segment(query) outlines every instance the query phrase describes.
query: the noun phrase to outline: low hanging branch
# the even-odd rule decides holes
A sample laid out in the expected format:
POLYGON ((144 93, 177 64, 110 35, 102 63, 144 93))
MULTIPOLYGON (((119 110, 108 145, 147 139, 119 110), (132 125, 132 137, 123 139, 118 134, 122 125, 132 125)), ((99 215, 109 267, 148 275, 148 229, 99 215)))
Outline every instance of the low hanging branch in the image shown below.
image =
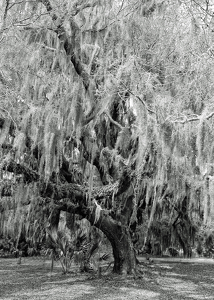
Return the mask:
MULTIPOLYGON (((41 197, 46 198, 46 197, 51 198, 57 201, 66 198, 75 199, 76 204, 79 200, 81 202, 87 198, 88 193, 89 189, 88 188, 78 184, 72 183, 57 184, 51 181, 47 182, 38 173, 27 167, 16 162, 11 160, 10 162, 5 162, 3 169, 16 175, 23 175, 24 183, 38 182, 38 189, 41 197)), ((130 170, 126 169, 121 177, 121 180, 116 181, 114 184, 110 184, 102 187, 94 187, 91 194, 94 199, 99 199, 107 197, 112 197, 113 194, 116 195, 122 194, 129 186, 131 181, 130 170)))

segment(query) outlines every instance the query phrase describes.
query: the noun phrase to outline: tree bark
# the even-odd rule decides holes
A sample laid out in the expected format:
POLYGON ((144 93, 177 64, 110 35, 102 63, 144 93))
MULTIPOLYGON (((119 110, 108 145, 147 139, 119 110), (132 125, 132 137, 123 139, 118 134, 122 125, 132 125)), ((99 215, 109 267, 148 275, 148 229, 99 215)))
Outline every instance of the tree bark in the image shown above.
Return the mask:
POLYGON ((183 250, 183 254, 185 258, 191 258, 192 256, 192 252, 191 243, 189 237, 188 232, 184 232, 186 231, 186 228, 181 228, 180 223, 178 226, 177 224, 177 228, 176 231, 177 229, 178 239, 180 244, 183 250))
POLYGON ((132 243, 130 234, 128 228, 121 228, 115 232, 114 233, 114 237, 115 238, 110 241, 113 249, 114 263, 114 265, 113 272, 121 274, 130 274, 135 273, 136 269, 136 259, 134 251, 133 243, 132 243))
MULTIPOLYGON (((110 242, 112 246, 114 260, 114 264, 113 271, 118 274, 134 274, 136 270, 136 259, 133 244, 129 230, 129 227, 126 225, 124 225, 117 221, 113 219, 109 214, 105 214, 105 211, 101 211, 101 214, 99 219, 95 225, 98 228, 104 233, 110 242)), ((87 218, 93 225, 94 219, 93 213, 87 218)))

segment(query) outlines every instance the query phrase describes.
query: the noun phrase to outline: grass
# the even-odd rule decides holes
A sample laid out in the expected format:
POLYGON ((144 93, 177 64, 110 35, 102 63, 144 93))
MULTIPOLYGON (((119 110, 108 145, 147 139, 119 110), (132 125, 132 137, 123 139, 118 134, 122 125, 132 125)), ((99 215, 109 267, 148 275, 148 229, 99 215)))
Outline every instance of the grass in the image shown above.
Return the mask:
POLYGON ((210 259, 176 260, 170 259, 164 260, 156 259, 152 265, 142 265, 143 270, 143 274, 142 278, 133 279, 132 275, 125 278, 109 273, 104 273, 100 278, 95 274, 80 274, 74 266, 73 272, 63 276, 59 263, 55 266, 53 272, 50 272, 51 262, 38 259, 27 258, 22 260, 22 264, 17 264, 17 259, 0 259, 0 299, 23 300, 25 299, 46 300, 76 299, 81 300, 101 299, 108 300, 137 299, 166 300, 171 299, 175 300, 192 299, 214 299, 214 260, 210 259))

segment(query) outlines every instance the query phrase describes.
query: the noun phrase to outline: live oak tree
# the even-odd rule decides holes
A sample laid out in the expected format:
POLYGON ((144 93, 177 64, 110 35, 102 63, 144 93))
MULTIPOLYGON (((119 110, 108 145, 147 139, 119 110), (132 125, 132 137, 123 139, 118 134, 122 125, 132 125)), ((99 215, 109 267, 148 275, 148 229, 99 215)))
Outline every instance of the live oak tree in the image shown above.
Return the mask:
POLYGON ((0 72, 1 182, 1 233, 9 230, 18 236, 22 230, 28 236, 35 235, 43 229, 48 217, 52 228, 58 228, 60 212, 65 211, 69 222, 75 214, 87 219, 107 236, 112 246, 114 258, 114 271, 118 273, 136 272, 136 261, 132 237, 137 224, 144 222, 143 213, 148 216, 145 228, 149 231, 154 221, 168 217, 168 222, 187 256, 197 223, 203 222, 211 224, 213 208, 213 114, 213 65, 211 4, 206 1, 200 5, 177 1, 146 0, 142 1, 69 1, 65 0, 11 1, 7 0, 2 3, 0 38, 1 47, 0 72))

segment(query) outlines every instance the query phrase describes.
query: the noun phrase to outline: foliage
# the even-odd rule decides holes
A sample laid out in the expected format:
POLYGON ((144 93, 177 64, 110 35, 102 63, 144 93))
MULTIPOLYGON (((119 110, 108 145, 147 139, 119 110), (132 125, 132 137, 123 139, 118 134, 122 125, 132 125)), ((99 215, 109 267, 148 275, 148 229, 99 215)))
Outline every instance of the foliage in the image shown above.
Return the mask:
MULTIPOLYGON (((24 1, 5 1, 1 18, 0 41, 1 45, 0 56, 0 101, 1 187, 2 191, 0 231, 17 236, 24 232, 28 235, 31 227, 35 240, 43 239, 37 233, 55 208, 85 217, 107 235, 114 248, 116 243, 108 226, 104 225, 104 220, 113 227, 117 223, 122 237, 126 231, 127 240, 136 223, 143 223, 143 213, 148 215, 144 235, 156 230, 160 220, 168 218, 168 225, 161 224, 163 233, 171 226, 171 233, 183 246, 192 244, 195 235, 194 224, 199 223, 212 224, 214 207, 213 202, 213 114, 213 42, 211 4, 207 1, 198 6, 196 2, 178 1, 77 1, 40 0, 32 2, 24 1)), ((58 227, 57 217, 52 225, 58 227)))
POLYGON ((196 242, 197 250, 200 255, 202 255, 210 257, 210 256, 213 257, 214 249, 214 233, 213 228, 212 226, 208 226, 204 225, 206 226, 201 226, 196 238, 196 242))

